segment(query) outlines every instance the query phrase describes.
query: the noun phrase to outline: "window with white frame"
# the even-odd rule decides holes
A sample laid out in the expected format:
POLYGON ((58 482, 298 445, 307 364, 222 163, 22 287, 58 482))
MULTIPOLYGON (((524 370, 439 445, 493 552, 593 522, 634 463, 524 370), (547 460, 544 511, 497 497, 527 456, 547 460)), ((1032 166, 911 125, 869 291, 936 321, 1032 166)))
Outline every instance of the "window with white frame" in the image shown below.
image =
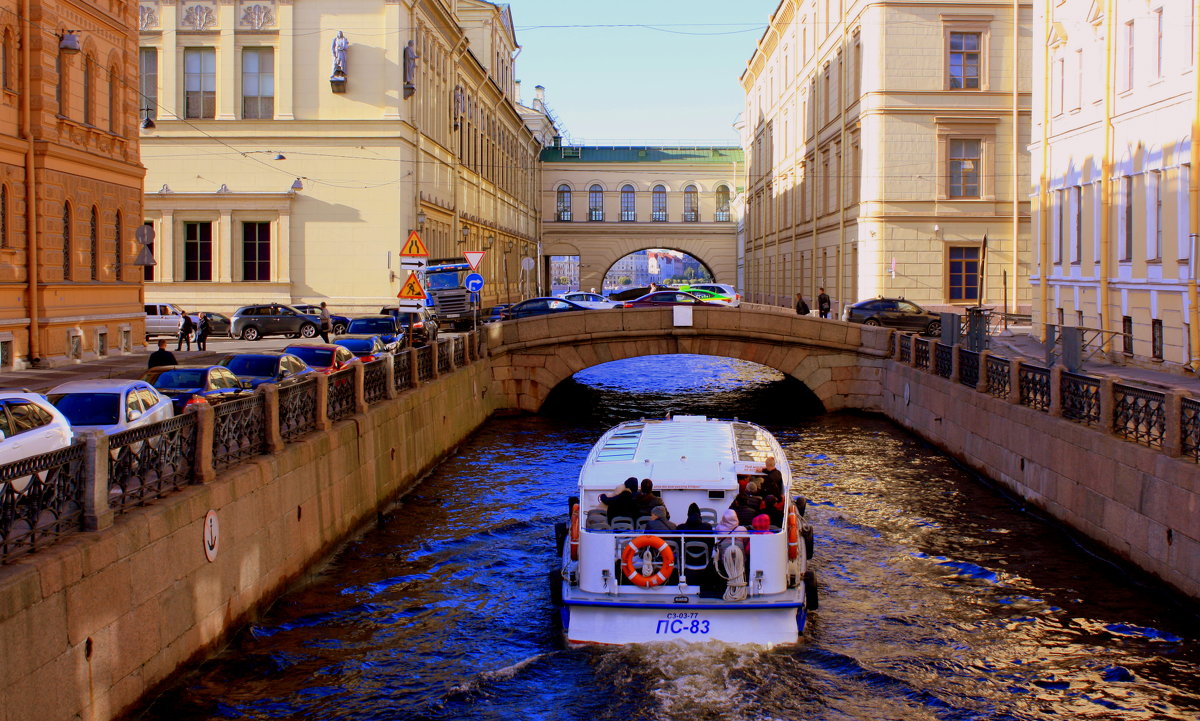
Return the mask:
POLYGON ((212 222, 184 222, 184 241, 183 246, 184 254, 184 281, 212 281, 213 249, 212 222))
POLYGON ((656 185, 652 190, 652 209, 651 218, 652 222, 664 222, 668 220, 667 213, 667 194, 664 185, 656 185))
POLYGON ((982 142, 978 139, 969 139, 955 138, 948 141, 948 196, 952 198, 980 198, 980 167, 982 160, 982 142))
POLYGON ((243 119, 272 119, 274 114, 274 97, 275 93, 274 74, 274 57, 273 48, 266 47, 244 48, 242 56, 242 77, 243 119))
POLYGON ((1059 266, 1062 262, 1063 257, 1064 231, 1064 222, 1066 214, 1064 205, 1065 194, 1061 189, 1053 192, 1053 204, 1055 216, 1055 224, 1053 229, 1052 244, 1052 263, 1059 266))
POLYGON ((604 221, 603 195, 603 190, 601 186, 597 184, 593 184, 589 189, 589 221, 604 221))
POLYGON ((1163 9, 1160 7, 1151 11, 1155 21, 1156 32, 1155 55, 1155 78, 1163 78, 1164 40, 1163 9))
POLYGON ((982 34, 978 32, 950 32, 949 37, 948 60, 948 84, 950 89, 977 89, 981 88, 982 62, 982 34))
POLYGON ((1071 231, 1071 253, 1070 262, 1077 265, 1081 262, 1082 252, 1082 186, 1074 186, 1071 191, 1071 208, 1073 212, 1073 221, 1071 231))
POLYGON ((561 184, 556 191, 556 220, 564 222, 568 222, 572 220, 572 192, 570 187, 565 184, 561 184))
POLYGON ((1124 91, 1133 89, 1135 66, 1135 24, 1134 20, 1129 20, 1124 25, 1123 37, 1124 47, 1123 57, 1124 63, 1123 86, 1124 91))
POLYGON ((698 204, 698 191, 696 185, 689 185, 684 188, 684 203, 683 222, 697 222, 699 219, 698 204))
POLYGON ((716 211, 714 219, 718 222, 725 222, 730 220, 730 191, 727 185, 719 185, 716 190, 716 211))
POLYGON ((635 191, 633 185, 627 184, 621 188, 620 204, 621 202, 620 220, 624 222, 631 222, 636 221, 636 210, 635 191))
POLYGON ((242 263, 243 269, 242 280, 250 282, 270 282, 271 226, 270 222, 243 222, 242 257, 242 263))
POLYGON ((215 118, 216 101, 215 96, 215 48, 202 47, 198 48, 184 48, 184 93, 185 119, 210 119, 215 118))
POLYGON ((1163 206, 1161 188, 1161 171, 1151 171, 1147 177, 1147 243, 1146 260, 1151 261, 1161 260, 1163 217, 1163 206))
POLYGON ((1123 221, 1121 231, 1121 237, 1120 260, 1124 262, 1132 261, 1132 253, 1134 229, 1134 217, 1133 212, 1134 188, 1133 177, 1124 175, 1121 179, 1122 197, 1121 205, 1123 216, 1123 221))
POLYGON ((139 51, 139 90, 141 101, 139 112, 141 120, 152 119, 157 119, 158 93, 158 52, 156 48, 143 47, 139 51))
POLYGON ((1189 214, 1190 210, 1190 190, 1191 176, 1189 164, 1182 164, 1179 169, 1177 214, 1178 220, 1178 258, 1182 261, 1191 259, 1193 248, 1193 240, 1190 236, 1189 214))

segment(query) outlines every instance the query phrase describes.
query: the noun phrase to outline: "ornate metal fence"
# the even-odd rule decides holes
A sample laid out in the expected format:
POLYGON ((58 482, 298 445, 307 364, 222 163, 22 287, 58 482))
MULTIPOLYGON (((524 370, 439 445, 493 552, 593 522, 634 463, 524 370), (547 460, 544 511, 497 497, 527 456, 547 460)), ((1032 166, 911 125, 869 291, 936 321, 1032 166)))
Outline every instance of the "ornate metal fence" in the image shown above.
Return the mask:
POLYGON ((1183 455, 1191 458, 1195 461, 1200 462, 1200 401, 1190 398, 1183 398, 1181 404, 1181 450, 1183 455))
POLYGON ((418 381, 423 382, 431 380, 433 376, 434 348, 431 344, 415 349, 416 359, 418 366, 418 381))
POLYGON ((317 413, 317 378, 314 376, 309 379, 281 389, 279 395, 280 430, 283 438, 288 441, 295 440, 316 429, 317 413))
POLYGON ((1091 425, 1100 424, 1100 393, 1101 383, 1099 379, 1064 371, 1062 375, 1061 385, 1062 413, 1063 417, 1078 422, 1091 425))
POLYGON ((979 377, 979 353, 967 350, 963 348, 959 348, 959 382, 964 385, 973 388, 977 386, 979 377))
POLYGON ((469 338, 460 336, 453 339, 453 358, 455 367, 462 367, 466 365, 467 361, 466 347, 469 338))
POLYGON ((1018 375, 1020 398, 1020 404, 1045 412, 1049 411, 1050 405, 1050 373, 1049 369, 1025 364, 1021 364, 1018 369, 1018 375))
POLYGON ((912 343, 912 337, 901 333, 898 337, 898 362, 906 364, 911 363, 912 343))
POLYGON ((81 501, 85 486, 85 445, 77 443, 67 448, 27 458, 0 466, 0 562, 7 562, 18 556, 45 546, 81 528, 83 510, 81 501))
POLYGON ((255 393, 250 396, 218 404, 214 408, 214 433, 213 464, 216 469, 225 468, 245 459, 266 453, 266 413, 265 396, 260 393, 255 393))
POLYGON ((168 420, 115 434, 109 438, 109 506, 118 513, 163 497, 186 486, 192 481, 195 466, 197 421, 194 414, 186 413, 168 420))
POLYGON ((1162 393, 1120 384, 1114 384, 1114 406, 1113 429, 1116 434, 1134 442, 1155 448, 1162 448, 1165 431, 1165 399, 1162 393))
POLYGON ((953 370, 953 347, 942 344, 931 340, 930 342, 934 349, 935 370, 937 375, 944 378, 950 378, 953 370))
POLYGON ((446 339, 436 343, 436 347, 438 368, 438 373, 441 375, 447 374, 451 372, 452 345, 452 340, 446 339))
POLYGON ((381 359, 370 362, 364 365, 364 392, 367 403, 374 404, 387 398, 387 383, 385 361, 381 359))
POLYGON ((355 407, 354 368, 350 367, 333 373, 328 376, 328 385, 327 408, 328 418, 332 421, 343 419, 353 415, 355 407))
POLYGON ((1001 398, 1007 398, 1010 393, 1010 365, 1007 359, 988 356, 986 364, 986 376, 987 392, 994 397, 1001 398))
POLYGON ((931 342, 924 339, 913 338, 915 358, 915 367, 921 370, 928 370, 930 366, 930 352, 929 347, 931 342))
POLYGON ((397 391, 402 391, 412 387, 411 367, 414 351, 411 349, 396 354, 394 361, 394 386, 397 391))

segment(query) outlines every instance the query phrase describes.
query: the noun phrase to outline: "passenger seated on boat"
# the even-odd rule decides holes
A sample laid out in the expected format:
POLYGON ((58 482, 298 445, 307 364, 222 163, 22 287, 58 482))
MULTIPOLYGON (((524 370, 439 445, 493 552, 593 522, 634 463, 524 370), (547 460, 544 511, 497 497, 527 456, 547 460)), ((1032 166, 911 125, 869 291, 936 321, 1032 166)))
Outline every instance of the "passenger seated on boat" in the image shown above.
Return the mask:
POLYGON ((689 505, 687 520, 683 523, 678 525, 676 530, 683 531, 710 532, 713 530, 712 525, 704 521, 702 512, 698 505, 694 502, 689 505))
POLYGON ((665 505, 658 505, 651 510, 652 518, 645 526, 645 530, 650 531, 672 531, 676 530, 676 525, 669 520, 669 513, 665 505))
POLYGON ((747 494, 738 494, 731 505, 731 509, 735 512, 740 525, 747 527, 752 523, 753 519, 760 512, 761 501, 755 497, 747 494))
POLYGON ((764 500, 762 511, 770 517, 770 522, 772 526, 782 527, 784 518, 784 505, 781 498, 769 494, 764 500))
POLYGON ((653 482, 648 477, 641 480, 640 491, 635 497, 639 510, 641 516, 650 516, 653 508, 664 504, 661 497, 653 492, 653 482))
POLYGON ((636 478, 630 477, 624 482, 624 486, 620 488, 611 496, 601 495, 599 500, 606 505, 608 521, 611 525, 616 517, 625 517, 629 519, 630 528, 632 528, 633 519, 639 515, 637 504, 634 497, 634 493, 638 487, 636 478))
POLYGON ((717 534, 728 534, 740 532, 746 532, 746 527, 740 524, 738 515, 736 511, 732 509, 727 509, 724 513, 721 520, 713 529, 717 534))
POLYGON ((755 517, 752 522, 750 533, 755 534, 763 534, 771 532, 770 527, 771 525, 769 516, 765 512, 755 517))

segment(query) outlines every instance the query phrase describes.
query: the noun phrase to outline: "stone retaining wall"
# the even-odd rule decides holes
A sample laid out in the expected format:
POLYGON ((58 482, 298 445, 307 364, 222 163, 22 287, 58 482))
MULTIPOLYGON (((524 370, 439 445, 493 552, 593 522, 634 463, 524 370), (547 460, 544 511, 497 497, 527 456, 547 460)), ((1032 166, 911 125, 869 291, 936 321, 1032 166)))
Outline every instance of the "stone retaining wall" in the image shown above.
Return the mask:
POLYGON ((96 533, 82 533, 0 570, 0 721, 107 720, 116 717, 181 668, 210 654, 231 630, 244 623, 442 459, 491 414, 485 389, 491 378, 488 362, 473 364, 334 425, 330 431, 313 433, 273 455, 260 457, 222 472, 214 482, 199 485, 119 517, 113 526, 96 533), (210 509, 217 511, 220 533, 216 560, 208 562, 203 547, 203 519, 210 509))

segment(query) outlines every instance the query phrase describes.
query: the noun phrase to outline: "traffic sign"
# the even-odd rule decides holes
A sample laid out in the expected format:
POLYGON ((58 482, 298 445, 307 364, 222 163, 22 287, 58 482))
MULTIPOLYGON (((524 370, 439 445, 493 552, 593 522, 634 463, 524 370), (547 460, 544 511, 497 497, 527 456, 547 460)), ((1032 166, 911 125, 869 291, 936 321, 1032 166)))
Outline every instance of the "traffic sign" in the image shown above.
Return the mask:
POLYGON ((421 239, 417 231, 413 229, 410 233, 405 243, 400 252, 400 256, 405 257, 428 257, 429 254, 427 248, 421 239))
POLYGON ((424 300, 399 300, 397 306, 400 311, 413 313, 418 312, 424 307, 424 300))
POLYGON ((463 255, 469 264, 472 271, 477 270, 479 264, 486 251, 464 251, 463 255))
POLYGON ((414 271, 409 276, 396 297, 403 300, 424 300, 426 296, 417 275, 414 271))
POLYGON ((143 224, 135 230, 135 237, 141 244, 149 245, 155 238, 156 234, 152 225, 147 225, 143 224))
POLYGON ((477 273, 470 273, 464 280, 464 286, 470 293, 477 293, 484 287, 484 280, 483 276, 477 273))
POLYGON ((428 266, 427 258, 421 257, 415 258, 401 258, 400 265, 401 269, 412 271, 422 270, 428 266))

